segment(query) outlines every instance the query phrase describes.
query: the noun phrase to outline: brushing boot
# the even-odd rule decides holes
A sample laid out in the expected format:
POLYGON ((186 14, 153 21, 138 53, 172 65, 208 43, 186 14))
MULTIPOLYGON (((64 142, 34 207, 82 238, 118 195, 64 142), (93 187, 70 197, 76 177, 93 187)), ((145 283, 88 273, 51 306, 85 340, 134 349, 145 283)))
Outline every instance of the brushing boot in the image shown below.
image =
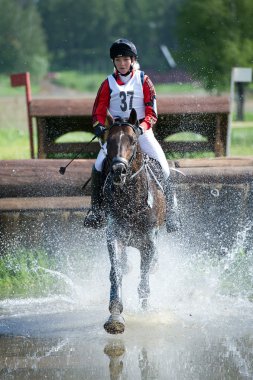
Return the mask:
POLYGON ((94 165, 92 169, 91 182, 91 209, 84 221, 84 227, 89 228, 99 228, 103 227, 104 223, 104 213, 102 209, 102 205, 103 197, 102 190, 103 184, 102 173, 96 170, 94 165))
POLYGON ((168 177, 166 181, 165 189, 166 207, 166 229, 168 233, 175 232, 179 230, 181 226, 181 222, 179 216, 177 205, 177 201, 175 192, 174 191, 172 186, 170 177, 168 177))

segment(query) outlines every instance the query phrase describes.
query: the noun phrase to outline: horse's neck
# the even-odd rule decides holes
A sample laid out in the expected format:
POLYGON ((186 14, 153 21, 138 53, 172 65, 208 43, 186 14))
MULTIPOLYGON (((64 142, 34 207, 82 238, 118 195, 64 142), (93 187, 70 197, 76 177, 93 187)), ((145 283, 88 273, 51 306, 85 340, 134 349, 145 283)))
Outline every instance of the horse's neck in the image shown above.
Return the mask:
POLYGON ((135 192, 141 194, 141 197, 145 196, 147 189, 147 179, 146 175, 147 175, 144 165, 144 159, 145 159, 144 155, 139 148, 137 151, 136 157, 133 163, 132 168, 132 175, 136 174, 131 182, 133 183, 133 187, 135 188, 135 192))

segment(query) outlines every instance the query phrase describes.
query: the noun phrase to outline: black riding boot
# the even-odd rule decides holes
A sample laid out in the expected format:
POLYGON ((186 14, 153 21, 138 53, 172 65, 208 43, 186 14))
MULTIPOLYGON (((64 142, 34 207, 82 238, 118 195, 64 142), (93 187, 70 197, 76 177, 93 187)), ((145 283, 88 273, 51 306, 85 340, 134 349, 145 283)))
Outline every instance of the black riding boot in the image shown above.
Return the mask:
POLYGON ((102 173, 96 170, 94 165, 92 169, 91 184, 91 213, 89 213, 86 217, 84 221, 84 227, 91 228, 100 228, 103 226, 104 222, 104 213, 101 208, 102 206, 103 197, 102 190, 103 182, 102 177, 102 173))
POLYGON ((181 224, 178 212, 177 204, 176 195, 173 188, 170 177, 168 177, 166 181, 165 189, 166 205, 166 228, 168 233, 175 232, 179 230, 181 226, 181 224))

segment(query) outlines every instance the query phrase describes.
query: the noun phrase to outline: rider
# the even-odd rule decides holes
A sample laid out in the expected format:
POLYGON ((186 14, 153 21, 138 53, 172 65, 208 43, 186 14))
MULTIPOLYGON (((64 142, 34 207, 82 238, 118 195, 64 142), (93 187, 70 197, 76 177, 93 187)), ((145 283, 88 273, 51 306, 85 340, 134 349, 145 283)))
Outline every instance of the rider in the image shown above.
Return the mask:
MULTIPOLYGON (((170 170, 164 153, 160 145, 153 134, 152 127, 157 121, 156 95, 154 86, 149 77, 139 70, 139 65, 137 61, 137 50, 135 46, 131 41, 122 38, 115 41, 110 48, 110 57, 114 65, 114 73, 106 78, 99 88, 95 101, 92 114, 93 120, 94 132, 97 137, 102 138, 106 130, 105 123, 106 125, 107 109, 115 119, 118 117, 125 119, 129 117, 131 109, 135 108, 140 123, 139 125, 141 132, 138 141, 142 151, 152 158, 157 160, 160 164, 166 181, 165 192, 167 208, 166 219, 166 224, 167 232, 173 232, 178 230, 180 225, 177 211, 175 194, 172 189, 170 177, 170 170)), ((85 227, 99 228, 103 222, 103 213, 101 209, 102 199, 102 185, 103 187, 102 172, 103 162, 105 158, 106 143, 100 151, 92 170, 92 192, 91 197, 92 213, 87 216, 84 222, 85 227)))

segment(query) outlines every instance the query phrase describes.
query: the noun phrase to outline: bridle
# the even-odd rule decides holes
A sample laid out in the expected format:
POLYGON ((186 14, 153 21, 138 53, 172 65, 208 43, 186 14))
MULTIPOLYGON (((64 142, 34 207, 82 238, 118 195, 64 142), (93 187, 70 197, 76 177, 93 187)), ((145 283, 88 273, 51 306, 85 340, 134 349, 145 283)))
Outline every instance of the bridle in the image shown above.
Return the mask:
POLYGON ((108 151, 104 152, 106 157, 107 165, 109 170, 105 180, 104 189, 108 180, 113 182, 114 186, 118 186, 122 189, 126 182, 130 180, 140 173, 143 170, 144 166, 143 164, 140 171, 139 169, 136 173, 132 174, 133 168, 133 163, 137 155, 138 147, 138 138, 140 134, 140 130, 137 124, 132 124, 127 121, 129 120, 116 119, 112 125, 108 129, 109 133, 107 141, 110 137, 112 133, 112 129, 115 127, 130 127, 134 133, 132 136, 134 140, 131 142, 132 152, 131 157, 128 159, 118 156, 114 156, 111 160, 108 155, 108 151))
MULTIPOLYGON (((134 141, 132 145, 134 146, 133 152, 129 160, 126 160, 125 158, 117 156, 110 160, 110 169, 112 169, 113 165, 123 165, 126 171, 126 176, 128 175, 130 170, 131 170, 132 164, 135 158, 136 158, 137 150, 137 146, 139 134, 138 125, 134 125, 126 121, 116 121, 110 126, 109 131, 109 135, 112 128, 116 126, 117 127, 122 127, 126 126, 131 127, 135 134, 135 138, 134 141)), ((107 157, 108 159, 108 155, 107 153, 107 157)))

